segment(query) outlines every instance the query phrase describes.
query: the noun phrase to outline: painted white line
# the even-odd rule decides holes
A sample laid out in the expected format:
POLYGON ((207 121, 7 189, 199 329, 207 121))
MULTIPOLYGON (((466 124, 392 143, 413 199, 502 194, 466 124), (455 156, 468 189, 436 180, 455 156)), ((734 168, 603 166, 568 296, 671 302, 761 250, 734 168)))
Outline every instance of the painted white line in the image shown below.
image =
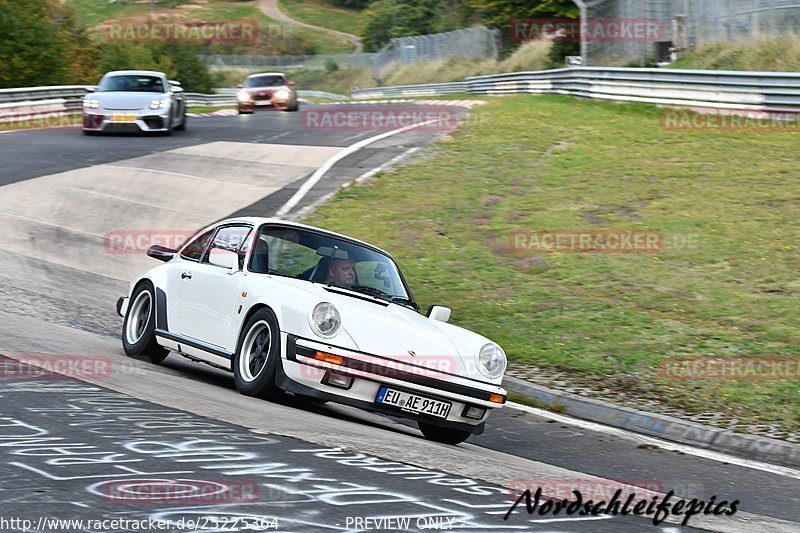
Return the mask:
POLYGON ((412 147, 385 163, 363 174, 355 179, 352 183, 355 184, 359 184, 370 178, 379 172, 396 163, 402 159, 414 153, 420 149, 420 147, 412 147))
POLYGON ((265 139, 266 141, 270 141, 274 140, 290 135, 291 132, 284 132, 265 139))
POLYGON ((737 457, 717 452, 671 442, 588 421, 573 418, 548 411, 512 402, 506 402, 508 407, 577 427, 592 431, 609 434, 646 444, 650 444, 668 451, 674 451, 716 461, 763 471, 782 476, 796 479, 800 479, 800 471, 790 468, 737 457))
MULTIPOLYGON (((381 171, 405 157, 412 154, 420 149, 420 147, 413 147, 393 158, 389 161, 363 174, 354 180, 344 184, 340 187, 346 188, 352 185, 361 183, 381 171)), ((336 190, 325 195, 314 202, 302 208, 291 215, 291 220, 300 220, 314 210, 320 205, 326 202, 336 195, 336 190)))
POLYGON ((438 119, 432 119, 427 121, 406 126, 365 139, 354 144, 344 149, 336 155, 329 159, 323 166, 316 170, 300 188, 275 214, 276 217, 282 217, 289 213, 308 193, 333 166, 334 164, 364 147, 368 145, 388 137, 438 121, 438 119))

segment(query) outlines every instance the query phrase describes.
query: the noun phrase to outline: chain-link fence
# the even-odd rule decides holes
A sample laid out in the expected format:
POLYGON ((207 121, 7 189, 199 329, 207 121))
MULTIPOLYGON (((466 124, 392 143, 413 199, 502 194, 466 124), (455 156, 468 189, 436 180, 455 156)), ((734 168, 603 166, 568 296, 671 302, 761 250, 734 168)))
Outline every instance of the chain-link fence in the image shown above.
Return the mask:
POLYGON ((671 49, 679 53, 713 42, 722 41, 743 41, 789 34, 800 33, 800 0, 591 0, 586 2, 588 21, 605 21, 599 24, 590 24, 588 28, 599 30, 586 37, 586 57, 583 65, 604 66, 642 66, 649 63, 669 60, 671 49), (610 21, 616 21, 629 31, 608 31, 610 21), (646 29, 643 34, 637 34, 637 24, 646 29), (647 31, 648 25, 656 31, 647 31))
POLYGON ((245 68, 265 68, 269 67, 292 68, 324 68, 327 64, 334 63, 341 68, 371 69, 375 78, 379 80, 396 68, 405 65, 443 61, 456 57, 474 59, 497 57, 498 53, 499 31, 481 26, 436 34, 392 39, 383 49, 375 53, 326 55, 277 56, 227 55, 200 55, 201 60, 210 67, 245 68))

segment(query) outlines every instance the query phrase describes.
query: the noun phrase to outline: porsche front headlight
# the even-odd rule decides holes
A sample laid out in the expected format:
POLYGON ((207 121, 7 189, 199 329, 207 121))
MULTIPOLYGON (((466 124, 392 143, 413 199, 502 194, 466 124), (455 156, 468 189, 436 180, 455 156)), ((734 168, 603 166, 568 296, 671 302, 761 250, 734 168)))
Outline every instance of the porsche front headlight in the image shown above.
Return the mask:
POLYGON ((164 109, 169 107, 172 101, 168 98, 161 98, 159 99, 154 99, 150 104, 150 109, 164 109))
POLYGON ((506 355, 500 346, 494 343, 488 343, 482 347, 477 357, 477 365, 480 372, 490 379, 495 379, 502 376, 506 368, 507 362, 506 355))
POLYGON ((95 109, 99 108, 99 101, 95 99, 91 99, 87 98, 83 100, 83 106, 84 108, 95 109))
POLYGON ((322 302, 316 305, 309 316, 309 322, 313 330, 322 337, 327 338, 335 336, 339 329, 341 324, 340 314, 333 304, 326 302, 322 302))
POLYGON ((244 103, 249 102, 251 99, 250 94, 246 91, 239 91, 237 94, 237 98, 239 102, 244 103))
POLYGON ((289 98, 290 94, 288 90, 284 89, 280 89, 275 93, 275 97, 279 99, 285 99, 289 98))

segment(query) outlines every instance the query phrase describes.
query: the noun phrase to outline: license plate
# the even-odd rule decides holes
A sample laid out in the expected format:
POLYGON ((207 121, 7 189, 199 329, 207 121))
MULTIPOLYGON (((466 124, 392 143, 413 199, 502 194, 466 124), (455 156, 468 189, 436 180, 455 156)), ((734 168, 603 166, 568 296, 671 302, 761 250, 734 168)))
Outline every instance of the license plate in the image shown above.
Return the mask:
POLYGON ((120 114, 113 114, 112 117, 112 122, 119 123, 130 123, 136 121, 136 115, 120 114))
POLYGON ((398 407, 405 411, 422 414, 426 414, 442 418, 447 418, 452 403, 432 399, 405 392, 399 391, 383 386, 380 390, 376 400, 377 403, 388 404, 398 407))
POLYGON ((261 106, 271 106, 273 102, 269 101, 254 101, 254 105, 261 106))

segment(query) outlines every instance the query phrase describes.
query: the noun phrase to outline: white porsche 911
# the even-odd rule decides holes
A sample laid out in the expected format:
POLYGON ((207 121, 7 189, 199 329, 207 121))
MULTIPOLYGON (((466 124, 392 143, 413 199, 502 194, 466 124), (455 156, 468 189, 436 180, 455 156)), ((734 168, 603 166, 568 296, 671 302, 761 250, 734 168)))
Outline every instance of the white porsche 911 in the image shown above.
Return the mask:
POLYGON ((434 305, 423 316, 394 260, 379 248, 346 236, 310 226, 280 220, 248 217, 225 220, 204 229, 178 251, 153 245, 147 255, 166 262, 133 279, 127 296, 119 299, 116 310, 124 317, 122 336, 123 349, 130 356, 160 363, 171 352, 233 372, 237 390, 249 396, 274 397, 284 391, 416 420, 421 432, 431 440, 455 444, 483 431, 488 413, 506 403, 506 391, 500 386, 506 366, 506 355, 497 344, 471 331, 449 324, 450 309, 434 305))

